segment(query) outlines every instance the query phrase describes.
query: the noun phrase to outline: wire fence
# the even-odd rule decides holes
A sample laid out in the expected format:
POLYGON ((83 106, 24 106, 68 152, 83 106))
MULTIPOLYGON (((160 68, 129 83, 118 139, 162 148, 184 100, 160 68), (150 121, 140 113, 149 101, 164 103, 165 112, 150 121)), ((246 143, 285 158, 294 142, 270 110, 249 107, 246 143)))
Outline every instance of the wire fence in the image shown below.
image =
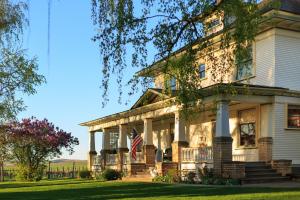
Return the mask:
MULTIPOLYGON (((43 179, 63 179, 70 178, 68 179, 74 178, 78 178, 81 171, 85 171, 88 170, 86 166, 79 165, 78 167, 74 162, 73 166, 67 165, 69 166, 61 166, 51 167, 51 165, 48 166, 47 169, 44 170, 43 175, 43 179)), ((5 168, 3 172, 3 177, 4 181, 13 181, 17 180, 17 174, 18 170, 16 169, 9 169, 5 170, 5 168)))

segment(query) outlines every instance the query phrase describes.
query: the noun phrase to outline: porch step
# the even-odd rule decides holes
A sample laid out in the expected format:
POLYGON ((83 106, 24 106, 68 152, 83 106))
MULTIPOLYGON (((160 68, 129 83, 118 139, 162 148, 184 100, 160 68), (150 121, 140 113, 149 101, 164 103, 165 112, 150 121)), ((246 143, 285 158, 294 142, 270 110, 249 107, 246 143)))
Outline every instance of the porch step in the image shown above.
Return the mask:
POLYGON ((250 163, 245 163, 245 170, 246 176, 245 178, 241 180, 242 184, 261 183, 278 182, 282 182, 290 180, 290 178, 288 177, 284 177, 271 168, 271 165, 264 162, 248 162, 250 163))
POLYGON ((290 180, 290 178, 288 177, 283 177, 279 176, 281 177, 258 177, 246 178, 241 180, 242 184, 249 184, 260 183, 264 183, 281 182, 285 182, 290 180))
POLYGON ((133 176, 124 177, 123 176, 122 181, 127 182, 152 182, 152 177, 150 176, 143 176, 131 175, 133 176))

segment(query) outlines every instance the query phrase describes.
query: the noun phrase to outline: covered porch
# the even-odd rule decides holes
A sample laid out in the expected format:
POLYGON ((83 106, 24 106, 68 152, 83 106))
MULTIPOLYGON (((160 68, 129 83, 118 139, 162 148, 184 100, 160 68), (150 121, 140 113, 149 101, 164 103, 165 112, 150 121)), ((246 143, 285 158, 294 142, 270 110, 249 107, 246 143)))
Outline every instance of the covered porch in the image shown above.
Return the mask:
POLYGON ((96 163, 105 168, 111 168, 123 171, 130 175, 148 172, 152 168, 156 168, 161 175, 170 169, 175 169, 180 172, 189 171, 195 171, 204 164, 213 170, 215 175, 221 176, 225 173, 232 177, 245 177, 245 167, 240 163, 260 161, 267 162, 272 161, 272 124, 273 108, 276 104, 275 99, 276 93, 288 92, 282 88, 256 87, 249 87, 248 94, 244 94, 244 87, 236 85, 236 90, 238 91, 236 95, 227 96, 222 94, 214 95, 214 88, 207 88, 207 95, 201 103, 205 105, 203 111, 194 114, 192 119, 187 120, 182 115, 180 106, 176 105, 173 97, 157 101, 158 94, 148 90, 140 99, 144 99, 142 104, 137 103, 132 109, 82 124, 89 127, 90 149, 88 156, 89 162, 88 166, 91 170, 96 163), (136 160, 132 159, 130 149, 131 142, 130 135, 134 127, 144 140, 138 149, 136 160), (95 136, 98 132, 102 134, 102 149, 99 158, 95 149, 95 136), (150 97, 157 100, 144 103, 150 97))

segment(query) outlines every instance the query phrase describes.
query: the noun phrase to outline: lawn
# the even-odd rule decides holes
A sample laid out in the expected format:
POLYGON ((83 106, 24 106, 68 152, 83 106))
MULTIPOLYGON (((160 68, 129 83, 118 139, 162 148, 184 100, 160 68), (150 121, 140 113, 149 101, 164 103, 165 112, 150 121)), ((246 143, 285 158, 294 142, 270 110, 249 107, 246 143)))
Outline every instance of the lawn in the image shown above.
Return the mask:
POLYGON ((24 183, 20 182, 0 183, 0 199, 7 200, 25 200, 48 200, 52 199, 67 200, 79 200, 99 199, 103 200, 108 199, 155 199, 159 200, 164 199, 193 199, 210 200, 215 199, 230 200, 234 199, 243 200, 257 199, 262 200, 269 200, 300 199, 300 189, 288 189, 256 188, 232 187, 203 187, 191 185, 174 185, 149 183, 107 182, 102 182, 83 180, 62 180, 58 181, 43 181, 36 183, 24 183))

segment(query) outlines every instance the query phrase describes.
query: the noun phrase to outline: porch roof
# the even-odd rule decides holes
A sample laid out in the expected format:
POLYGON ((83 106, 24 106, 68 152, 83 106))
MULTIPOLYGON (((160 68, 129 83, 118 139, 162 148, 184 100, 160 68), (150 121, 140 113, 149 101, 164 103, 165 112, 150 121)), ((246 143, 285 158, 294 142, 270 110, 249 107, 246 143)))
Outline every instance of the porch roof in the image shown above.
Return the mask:
MULTIPOLYGON (((221 98, 230 100, 243 102, 244 100, 249 102, 250 96, 261 98, 266 97, 261 103, 272 103, 271 97, 276 96, 300 97, 300 92, 287 89, 288 88, 277 87, 273 87, 258 85, 253 85, 238 83, 224 84, 226 83, 220 83, 201 89, 201 94, 203 97, 203 102, 207 103, 221 98), (231 96, 225 96, 226 92, 229 87, 233 88, 236 94, 231 96)), ((132 107, 128 110, 117 113, 99 118, 89 121, 81 123, 78 125, 90 127, 110 122, 140 115, 138 118, 136 116, 134 120, 142 120, 142 113, 144 118, 149 113, 155 115, 154 111, 158 111, 158 109, 160 113, 169 113, 177 111, 179 108, 175 101, 177 91, 175 89, 170 96, 163 94, 161 89, 155 89, 151 88, 146 91, 132 107), (168 107, 168 110, 161 110, 168 107), (155 98, 162 97, 160 100, 155 98), (157 100, 153 101, 155 99, 157 100)), ((128 120, 123 122, 126 123, 132 120, 128 120)), ((121 120, 119 123, 122 124, 121 120)))

